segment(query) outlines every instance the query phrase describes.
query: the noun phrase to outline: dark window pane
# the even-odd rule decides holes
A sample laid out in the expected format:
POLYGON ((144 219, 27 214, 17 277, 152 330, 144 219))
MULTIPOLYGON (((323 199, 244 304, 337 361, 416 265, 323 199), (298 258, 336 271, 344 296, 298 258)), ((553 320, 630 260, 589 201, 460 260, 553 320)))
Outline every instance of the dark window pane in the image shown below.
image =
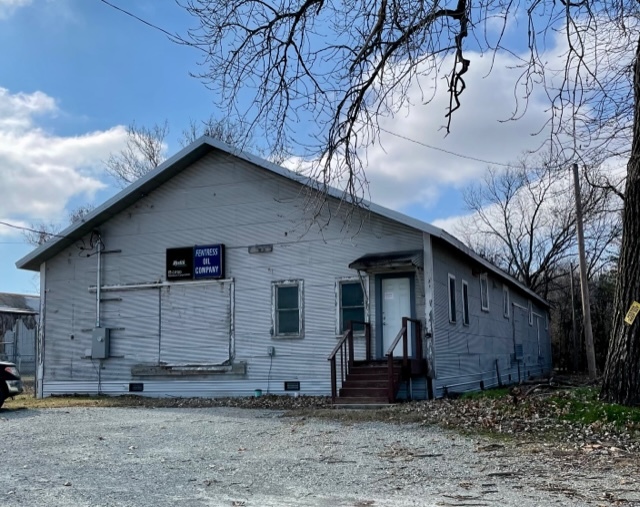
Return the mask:
POLYGON ((481 296, 481 305, 483 309, 487 309, 488 307, 488 280, 485 278, 481 278, 480 280, 481 296))
POLYGON ((299 315, 298 310, 279 310, 278 313, 278 325, 277 334, 299 334, 299 315))
POLYGON ((353 283, 345 283, 341 284, 342 296, 342 307, 355 307, 364 306, 364 297, 362 287, 358 281, 353 283))
POLYGON ((454 323, 456 319, 456 315, 455 292, 455 279, 451 278, 449 280, 449 286, 450 308, 450 320, 454 323))
POLYGON ((463 285, 463 320, 464 324, 469 324, 469 316, 468 295, 468 287, 465 283, 465 285, 463 285))
POLYGON ((277 288, 277 310, 286 309, 298 309, 298 286, 284 286, 277 288))
MULTIPOLYGON (((359 308, 351 308, 342 310, 342 332, 347 331, 349 321, 358 321, 363 322, 365 316, 364 311, 364 307, 359 308)), ((364 324, 354 324, 354 331, 364 331, 364 324)))

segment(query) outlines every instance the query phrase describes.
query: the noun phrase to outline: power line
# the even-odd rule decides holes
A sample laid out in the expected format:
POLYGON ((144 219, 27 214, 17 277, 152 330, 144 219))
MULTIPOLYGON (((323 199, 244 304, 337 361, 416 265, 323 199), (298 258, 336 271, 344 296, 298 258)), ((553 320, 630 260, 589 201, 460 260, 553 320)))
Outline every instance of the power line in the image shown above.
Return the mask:
MULTIPOLYGON (((146 20, 120 7, 113 4, 107 0, 99 0, 103 3, 148 26, 153 29, 157 30, 166 35, 172 42, 193 47, 209 55, 209 51, 192 42, 188 41, 176 34, 171 33, 165 29, 146 20)), ((509 168, 514 166, 510 164, 492 161, 454 152, 446 149, 437 147, 388 130, 381 127, 378 129, 394 136, 430 149, 461 158, 487 164, 509 168)))
POLYGON ((514 166, 504 163, 487 160, 471 156, 458 153, 445 149, 434 146, 428 144, 408 137, 388 130, 381 127, 379 127, 379 130, 394 136, 430 149, 441 152, 461 158, 483 163, 510 168, 514 166))
POLYGON ((155 30, 159 31, 167 36, 170 40, 172 42, 193 47, 208 54, 209 52, 205 49, 194 43, 186 40, 177 34, 173 34, 165 29, 146 20, 106 0, 100 0, 101 2, 110 7, 125 14, 155 30))
POLYGON ((40 230, 28 227, 20 226, 6 222, 0 220, 0 225, 19 230, 23 231, 32 232, 38 234, 44 234, 50 237, 65 238, 66 236, 48 232, 43 230, 40 230))

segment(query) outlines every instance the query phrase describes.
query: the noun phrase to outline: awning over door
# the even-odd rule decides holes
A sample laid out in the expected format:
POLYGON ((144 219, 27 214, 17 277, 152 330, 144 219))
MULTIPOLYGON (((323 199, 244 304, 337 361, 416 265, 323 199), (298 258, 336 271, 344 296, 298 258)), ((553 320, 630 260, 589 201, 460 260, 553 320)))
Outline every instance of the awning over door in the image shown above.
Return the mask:
POLYGON ((367 254, 355 260, 349 264, 349 268, 363 271, 385 269, 410 268, 423 268, 423 250, 411 250, 409 251, 400 251, 379 253, 367 254))

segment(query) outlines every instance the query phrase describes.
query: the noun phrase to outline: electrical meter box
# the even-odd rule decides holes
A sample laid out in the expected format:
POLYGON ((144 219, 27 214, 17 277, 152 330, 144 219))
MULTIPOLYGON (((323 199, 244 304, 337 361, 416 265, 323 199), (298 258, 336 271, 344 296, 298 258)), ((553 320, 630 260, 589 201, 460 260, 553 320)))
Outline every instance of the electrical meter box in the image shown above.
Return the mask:
POLYGON ((110 328, 94 328, 92 334, 92 348, 91 357, 94 359, 105 359, 109 357, 110 335, 110 328))

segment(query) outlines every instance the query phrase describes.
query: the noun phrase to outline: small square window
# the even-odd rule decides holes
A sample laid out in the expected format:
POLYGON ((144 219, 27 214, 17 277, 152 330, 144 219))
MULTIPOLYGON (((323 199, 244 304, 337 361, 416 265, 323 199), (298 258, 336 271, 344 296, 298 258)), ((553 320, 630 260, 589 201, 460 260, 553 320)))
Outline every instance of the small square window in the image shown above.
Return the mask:
MULTIPOLYGON (((340 333, 344 333, 347 329, 350 321, 365 322, 365 303, 364 292, 360 281, 343 281, 339 283, 339 307, 340 333)), ((354 332, 364 332, 364 324, 354 324, 354 332)))
POLYGON ((462 283, 462 300, 463 306, 462 305, 463 317, 463 324, 468 326, 470 321, 469 314, 469 304, 468 289, 468 285, 467 281, 463 280, 462 283))
POLYGON ((449 320, 452 324, 456 322, 456 309, 455 290, 456 292, 455 285, 455 276, 449 273, 448 278, 448 285, 449 307, 449 320))
POLYGON ((489 311, 489 293, 488 274, 484 273, 480 275, 480 286, 481 308, 484 311, 489 311))
POLYGON ((302 316, 301 312, 302 302, 302 281, 279 283, 274 283, 273 288, 273 334, 276 336, 300 336, 302 333, 302 316))
POLYGON ((503 315, 505 318, 509 318, 510 314, 510 299, 509 290, 507 286, 505 286, 507 285, 503 286, 503 315))

